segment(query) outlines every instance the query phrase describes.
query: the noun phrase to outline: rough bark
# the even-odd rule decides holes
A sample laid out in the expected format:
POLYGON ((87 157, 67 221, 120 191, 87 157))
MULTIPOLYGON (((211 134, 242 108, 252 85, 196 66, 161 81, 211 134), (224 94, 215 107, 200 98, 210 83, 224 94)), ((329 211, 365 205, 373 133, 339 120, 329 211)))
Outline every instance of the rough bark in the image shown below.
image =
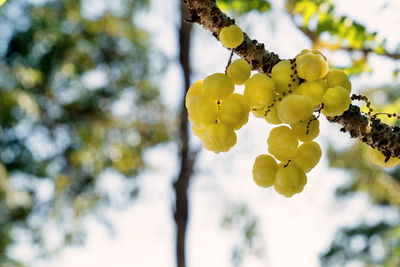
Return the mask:
MULTIPOLYGON (((178 267, 186 267, 185 252, 186 233, 188 220, 188 190, 197 152, 198 151, 191 150, 189 146, 188 121, 188 115, 185 106, 185 100, 183 96, 181 103, 181 108, 179 116, 180 122, 179 128, 180 140, 180 171, 178 176, 173 185, 176 197, 175 199, 174 218, 176 225, 176 262, 178 267)), ((184 80, 184 96, 191 83, 190 78, 191 71, 190 66, 189 56, 190 46, 190 35, 192 27, 192 24, 183 23, 183 17, 187 16, 187 9, 181 5, 182 22, 179 31, 180 59, 180 64, 183 72, 184 80)))
MULTIPOLYGON (((222 12, 217 6, 215 1, 206 0, 204 1, 199 1, 187 0, 189 1, 182 1, 187 4, 188 10, 191 17, 190 22, 198 23, 208 30, 217 38, 219 37, 220 30, 224 27, 235 24, 235 21, 222 12)), ((242 44, 233 50, 234 52, 249 62, 253 70, 257 70, 264 73, 269 73, 272 67, 273 66, 280 61, 278 55, 271 52, 267 51, 262 43, 259 43, 255 40, 250 39, 246 33, 244 33, 244 40, 242 44)))
MULTIPOLYGON (((381 151, 387 156, 400 157, 400 127, 392 127, 385 124, 381 123, 379 119, 371 119, 371 131, 367 130, 368 120, 367 116, 363 114, 357 106, 350 105, 350 108, 343 115, 334 117, 327 117, 329 122, 338 123, 343 126, 342 131, 349 132, 351 137, 358 138, 363 142, 381 151)), ((219 33, 222 28, 231 25, 235 23, 235 21, 222 12, 217 6, 215 0, 181 0, 187 6, 191 19, 187 22, 198 23, 208 30, 218 39, 219 33)), ((233 51, 250 63, 253 70, 265 73, 270 73, 272 67, 280 61, 279 56, 272 52, 267 51, 262 43, 258 43, 258 41, 250 39, 246 33, 244 33, 245 41, 233 51)))

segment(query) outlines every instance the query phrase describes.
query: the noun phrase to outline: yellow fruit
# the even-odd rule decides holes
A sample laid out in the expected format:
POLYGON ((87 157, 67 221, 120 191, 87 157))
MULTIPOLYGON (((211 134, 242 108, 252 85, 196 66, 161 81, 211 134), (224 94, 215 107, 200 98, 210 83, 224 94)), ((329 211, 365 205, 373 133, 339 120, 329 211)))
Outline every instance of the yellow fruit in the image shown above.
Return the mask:
POLYGON ((245 88, 244 95, 247 99, 248 102, 251 109, 257 109, 262 108, 271 104, 275 96, 275 85, 273 81, 267 75, 260 73, 256 73, 258 74, 253 75, 250 79, 245 82, 245 88))
POLYGON ((330 88, 326 91, 323 97, 322 102, 324 104, 324 108, 322 109, 322 113, 327 116, 339 116, 341 115, 349 108, 351 101, 349 93, 346 89, 340 86, 335 86, 337 87, 330 88))
POLYGON ((372 162, 381 167, 385 167, 390 168, 395 167, 400 161, 400 159, 391 157, 389 159, 387 162, 385 162, 386 158, 386 156, 382 154, 382 152, 378 150, 371 147, 369 147, 369 153, 368 153, 372 162))
POLYGON ((188 105, 189 120, 200 127, 205 127, 211 124, 216 122, 218 113, 218 107, 216 103, 208 98, 206 95, 200 95, 192 98, 188 105))
MULTIPOLYGON (((280 119, 279 118, 277 111, 277 104, 276 104, 272 107, 271 107, 269 111, 265 117, 265 119, 268 123, 273 124, 280 124, 282 123, 280 119)), ((268 108, 263 109, 266 111, 267 109, 268 108)))
POLYGON ((267 113, 268 107, 266 107, 258 109, 253 109, 252 112, 256 118, 264 118, 268 123, 273 124, 280 124, 282 123, 279 118, 277 112, 277 106, 276 104, 270 108, 268 112, 267 113), (265 115, 266 114, 268 115, 265 115))
POLYGON ((194 124, 193 124, 191 128, 192 128, 192 133, 199 138, 202 139, 202 137, 205 132, 206 128, 200 127, 194 124))
POLYGON ((222 73, 214 73, 214 74, 207 76, 204 80, 202 85, 204 93, 212 99, 216 101, 222 100, 228 97, 233 93, 234 89, 234 84, 231 78, 222 73))
POLYGON ((269 136, 267 140, 269 153, 282 162, 286 162, 294 157, 296 153, 298 144, 298 140, 296 135, 289 127, 285 126, 280 126, 271 130, 269 136))
POLYGON ((242 30, 237 26, 236 25, 232 25, 227 27, 222 28, 220 32, 219 39, 221 43, 224 47, 231 48, 235 48, 241 44, 243 42, 244 38, 242 30))
POLYGON ((277 109, 277 113, 279 118, 281 122, 289 124, 296 123, 300 121, 304 120, 311 116, 314 110, 314 107, 312 101, 308 96, 300 95, 287 95, 282 101, 278 103, 277 109))
POLYGON ((255 109, 254 109, 251 111, 256 118, 265 118, 265 115, 264 117, 265 112, 264 107, 263 108, 255 109))
POLYGON ((186 94, 185 99, 185 105, 187 109, 189 105, 189 103, 194 97, 199 95, 204 94, 202 87, 203 81, 204 80, 198 80, 198 81, 192 84, 189 88, 186 94))
POLYGON ((281 164, 278 169, 276 173, 275 179, 274 188, 278 193, 286 197, 291 197, 295 194, 301 192, 307 182, 307 178, 304 172, 295 165, 291 164, 285 167, 281 164))
POLYGON ((264 154, 263 155, 259 155, 255 160, 252 171, 254 182, 259 186, 265 188, 273 185, 275 181, 275 175, 278 169, 278 166, 275 159, 272 156, 264 154))
POLYGON ((304 49, 295 57, 299 57, 297 56, 305 54, 309 52, 310 52, 317 55, 321 55, 324 59, 326 61, 327 61, 326 57, 318 50, 314 50, 304 49))
POLYGON ((322 100, 322 98, 327 88, 326 89, 326 84, 322 79, 318 79, 318 80, 310 82, 308 81, 304 82, 295 89, 294 94, 303 95, 308 96, 312 101, 314 106, 320 105, 322 100))
POLYGON ((310 141, 314 139, 318 136, 320 131, 319 128, 319 120, 315 119, 315 115, 312 115, 312 116, 308 118, 301 122, 295 123, 290 125, 292 129, 295 133, 300 141, 305 142, 310 141), (307 131, 307 125, 309 126, 307 131))
POLYGON ((221 101, 220 108, 218 115, 220 122, 232 126, 236 130, 240 129, 248 120, 249 108, 247 104, 244 96, 238 94, 234 94, 226 99, 221 101))
POLYGON ((251 74, 251 70, 250 66, 246 60, 242 59, 236 59, 232 64, 231 63, 227 69, 227 75, 233 80, 235 85, 241 85, 245 83, 249 78, 251 74))
POLYGON ((222 123, 217 123, 209 125, 206 129, 204 134, 203 134, 201 139, 205 148, 216 153, 229 151, 229 149, 235 145, 237 140, 237 136, 232 127, 222 123))
POLYGON ((305 173, 307 173, 313 169, 317 164, 322 156, 322 152, 320 147, 317 142, 310 141, 312 142, 306 142, 301 145, 298 149, 293 161, 293 163, 305 173))
POLYGON ((323 78, 328 72, 329 67, 324 57, 319 53, 310 52, 306 52, 300 54, 296 56, 297 72, 299 77, 304 79, 308 81, 314 81, 323 78))
POLYGON ((274 82, 276 86, 276 91, 279 93, 287 92, 291 89, 295 89, 298 85, 299 83, 299 79, 297 75, 298 74, 294 74, 294 69, 292 69, 292 64, 288 61, 290 60, 283 60, 279 62, 272 68, 271 73, 271 78, 274 82))
POLYGON ((351 83, 348 78, 348 77, 345 73, 345 72, 339 69, 334 69, 330 70, 325 78, 327 85, 328 88, 336 87, 337 86, 341 86, 350 92, 351 92, 351 83))

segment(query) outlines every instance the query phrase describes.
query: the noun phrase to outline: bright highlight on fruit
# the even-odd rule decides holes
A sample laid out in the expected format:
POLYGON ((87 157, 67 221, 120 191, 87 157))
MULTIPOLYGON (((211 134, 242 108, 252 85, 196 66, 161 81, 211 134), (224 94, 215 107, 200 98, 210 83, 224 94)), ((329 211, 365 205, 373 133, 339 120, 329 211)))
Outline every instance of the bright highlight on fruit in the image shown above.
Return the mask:
POLYGON ((307 81, 315 81, 318 79, 322 79, 328 72, 329 67, 327 61, 319 51, 316 52, 312 51, 305 51, 296 56, 297 72, 299 77, 304 79, 307 81))
POLYGON ((222 45, 228 48, 235 48, 241 44, 243 42, 244 38, 242 30, 237 26, 235 25, 230 25, 232 26, 222 28, 219 35, 219 39, 222 45))
POLYGON ((203 80, 198 80, 198 81, 191 85, 188 90, 185 97, 185 105, 187 108, 190 104, 191 100, 195 97, 203 94, 203 87, 202 89, 203 80))

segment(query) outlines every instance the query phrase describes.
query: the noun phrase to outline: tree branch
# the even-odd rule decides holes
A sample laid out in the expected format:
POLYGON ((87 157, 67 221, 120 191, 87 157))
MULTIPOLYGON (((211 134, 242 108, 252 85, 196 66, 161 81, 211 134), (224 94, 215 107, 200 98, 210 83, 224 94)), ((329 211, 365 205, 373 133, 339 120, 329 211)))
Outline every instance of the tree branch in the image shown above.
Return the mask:
MULTIPOLYGON (((338 123, 343 126, 342 131, 349 132, 351 137, 358 138, 363 142, 381 151, 387 156, 400 157, 400 127, 392 127, 385 124, 381 123, 379 119, 371 119, 371 131, 368 130, 368 118, 360 111, 359 107, 350 104, 350 108, 343 115, 334 117, 327 117, 328 121, 338 123)), ((224 27, 234 24, 234 20, 230 18, 217 7, 215 0, 182 0, 183 3, 186 4, 191 18, 188 22, 194 22, 199 24, 209 31, 218 39, 220 30, 224 27)), ((244 32, 244 42, 234 50, 240 57, 246 59, 250 64, 253 70, 265 73, 269 73, 274 65, 280 61, 279 56, 266 50, 263 45, 256 40, 251 40, 244 32)))
MULTIPOLYGON (((378 53, 373 50, 373 49, 365 47, 361 48, 356 48, 348 46, 339 46, 334 50, 341 50, 352 53, 353 52, 360 52, 366 55, 370 53, 373 53, 377 55, 386 57, 390 58, 394 60, 399 60, 400 58, 400 53, 393 53, 385 51, 385 53, 378 53)), ((309 38, 311 42, 315 43, 319 38, 317 34, 309 28, 307 27, 303 27, 299 25, 297 25, 292 15, 292 20, 298 30, 300 30, 303 34, 309 38)))
MULTIPOLYGON (((216 1, 208 0, 203 1, 195 0, 181 1, 187 4, 191 20, 188 22, 195 22, 201 25, 208 30, 211 31, 214 37, 218 38, 220 30, 224 27, 235 24, 235 21, 222 12, 216 5, 216 1)), ((280 61, 279 56, 271 52, 267 51, 262 43, 258 43, 257 40, 251 40, 245 32, 244 35, 244 42, 233 51, 242 58, 247 60, 254 71, 255 70, 265 73, 269 73, 274 65, 280 61)))
MULTIPOLYGON (((185 97, 183 97, 181 104, 181 110, 179 116, 180 121, 179 130, 181 144, 180 149, 180 171, 178 176, 173 185, 176 194, 174 213, 174 218, 176 225, 176 259, 177 267, 185 267, 186 265, 185 254, 186 234, 188 219, 189 202, 187 193, 189 186, 194 164, 196 159, 197 151, 191 150, 189 146, 188 121, 188 115, 185 106, 185 97)), ((191 72, 189 56, 190 46, 190 38, 192 25, 183 22, 183 18, 187 15, 187 9, 181 4, 181 12, 182 20, 179 31, 180 59, 180 64, 183 72, 184 80, 184 96, 190 85, 190 76, 191 72)))

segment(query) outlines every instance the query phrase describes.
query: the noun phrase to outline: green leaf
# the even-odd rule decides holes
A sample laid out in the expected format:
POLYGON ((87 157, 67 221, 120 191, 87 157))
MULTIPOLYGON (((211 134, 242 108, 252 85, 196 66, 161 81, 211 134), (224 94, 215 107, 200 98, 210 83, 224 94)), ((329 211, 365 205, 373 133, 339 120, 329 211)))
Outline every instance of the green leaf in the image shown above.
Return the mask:
POLYGON ((267 0, 249 0, 245 1, 239 0, 218 0, 217 3, 220 9, 224 11, 232 11, 236 14, 238 15, 242 15, 251 11, 266 12, 270 10, 271 8, 271 3, 267 0))

